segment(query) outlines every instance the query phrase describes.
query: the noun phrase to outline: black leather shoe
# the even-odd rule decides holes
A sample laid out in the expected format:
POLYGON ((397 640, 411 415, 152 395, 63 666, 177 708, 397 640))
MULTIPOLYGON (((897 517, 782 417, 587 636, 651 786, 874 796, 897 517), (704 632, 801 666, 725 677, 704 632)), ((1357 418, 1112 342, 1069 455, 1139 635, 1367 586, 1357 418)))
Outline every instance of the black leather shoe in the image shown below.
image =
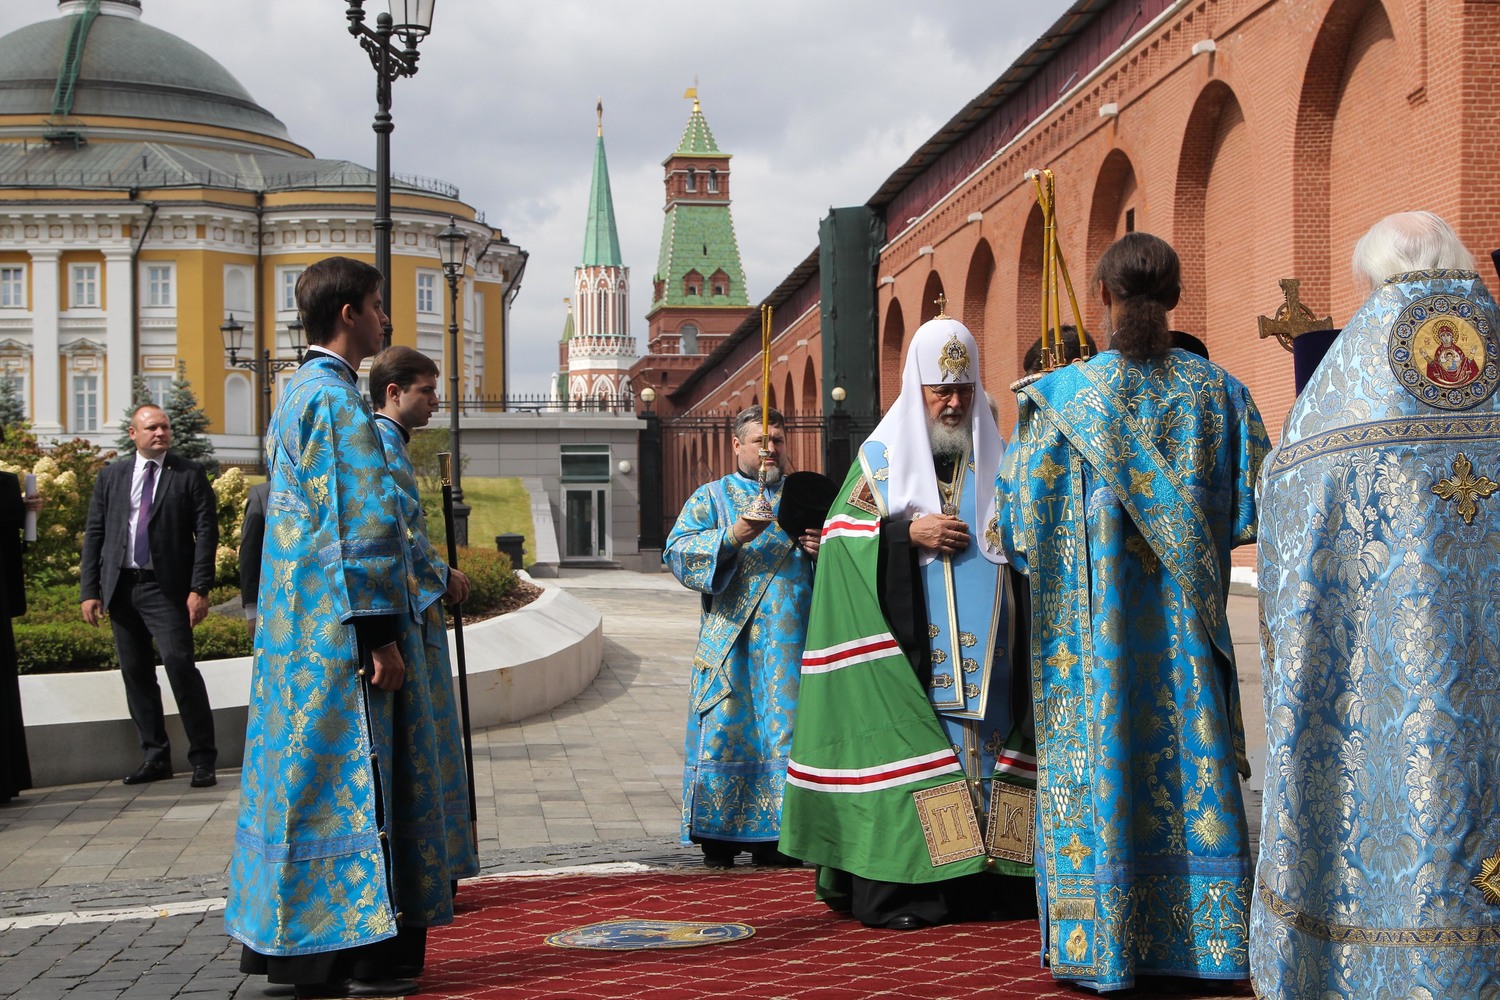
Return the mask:
POLYGON ((883 926, 887 929, 906 931, 914 930, 932 926, 930 922, 918 916, 911 914, 900 914, 888 920, 883 926))
POLYGON ((752 850, 751 854, 752 862, 755 866, 768 867, 801 867, 803 861, 785 854, 774 848, 769 849, 752 850))
POLYGON ((132 785, 173 778, 173 772, 169 762, 162 761, 148 761, 143 763, 137 771, 123 779, 123 784, 132 785))
POLYGON ((373 997, 391 997, 412 995, 419 991, 419 983, 413 979, 394 979, 371 980, 350 979, 339 982, 297 986, 295 997, 300 998, 318 998, 373 997))
POLYGON ((210 766, 199 765, 194 767, 190 785, 194 787, 208 787, 213 786, 217 783, 215 770, 210 766))

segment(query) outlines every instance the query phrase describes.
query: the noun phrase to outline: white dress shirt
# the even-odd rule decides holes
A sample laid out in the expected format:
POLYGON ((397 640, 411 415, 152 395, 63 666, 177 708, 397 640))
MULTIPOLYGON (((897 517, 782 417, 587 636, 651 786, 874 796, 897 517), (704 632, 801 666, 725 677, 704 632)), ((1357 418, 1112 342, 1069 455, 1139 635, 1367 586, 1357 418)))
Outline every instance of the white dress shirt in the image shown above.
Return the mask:
POLYGON ((163 459, 148 460, 136 451, 131 488, 127 546, 124 567, 132 569, 148 569, 152 566, 140 566, 136 564, 134 556, 135 550, 138 518, 145 479, 145 467, 149 464, 156 465, 152 498, 153 506, 160 491, 163 467, 163 459))

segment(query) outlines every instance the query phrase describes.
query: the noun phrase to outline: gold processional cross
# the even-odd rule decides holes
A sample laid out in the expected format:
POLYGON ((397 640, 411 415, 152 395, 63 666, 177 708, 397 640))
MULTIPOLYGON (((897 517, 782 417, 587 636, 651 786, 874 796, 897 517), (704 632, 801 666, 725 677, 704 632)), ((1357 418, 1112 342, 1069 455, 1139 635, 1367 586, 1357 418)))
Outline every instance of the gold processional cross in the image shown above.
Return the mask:
POLYGON ((1262 339, 1274 336, 1287 351, 1291 351, 1293 338, 1310 331, 1331 329, 1333 325, 1331 317, 1317 317, 1300 299, 1300 279, 1282 278, 1278 281, 1286 299, 1271 317, 1258 317, 1259 334, 1262 339))

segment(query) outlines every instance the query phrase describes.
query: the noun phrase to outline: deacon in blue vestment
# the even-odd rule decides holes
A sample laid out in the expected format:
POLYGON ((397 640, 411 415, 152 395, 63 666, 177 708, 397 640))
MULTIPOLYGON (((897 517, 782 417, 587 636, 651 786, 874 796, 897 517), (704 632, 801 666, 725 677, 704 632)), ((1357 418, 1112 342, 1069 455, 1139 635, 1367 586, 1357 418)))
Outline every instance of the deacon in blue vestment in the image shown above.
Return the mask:
POLYGON ((1251 856, 1239 775, 1247 773, 1233 647, 1226 619, 1231 547, 1255 540, 1254 482, 1269 441, 1247 389, 1217 365, 1172 345, 1166 316, 1180 297, 1180 267, 1173 248, 1155 236, 1137 233, 1118 240, 1101 258, 1094 276, 1112 323, 1111 349, 1086 363, 1067 365, 1019 388, 1017 429, 1000 478, 1006 549, 1030 579, 1032 691, 1037 726, 1038 878, 1043 955, 1054 976, 1103 991, 1130 988, 1138 975, 1246 979, 1251 856))
POLYGON ((753 406, 737 415, 734 428, 737 471, 700 488, 689 498, 666 541, 662 557, 679 581, 704 595, 699 641, 694 657, 686 735, 682 823, 682 843, 699 843, 708 867, 731 867, 740 851, 748 850, 756 864, 796 863, 777 851, 783 793, 819 537, 813 529, 792 540, 775 521, 748 520, 742 515, 760 493, 759 470, 766 463, 767 493, 773 505, 780 501, 782 458, 785 442, 784 417, 770 409, 768 434, 763 435, 761 408, 753 406))
POLYGON ((419 597, 407 542, 409 525, 368 405, 357 388, 356 365, 379 350, 382 337, 381 274, 367 264, 334 256, 310 266, 299 278, 296 300, 312 349, 283 394, 268 431, 270 473, 258 618, 237 830, 225 919, 228 932, 245 945, 241 968, 293 986, 299 996, 403 995, 415 992, 426 928, 452 921, 451 879, 472 872, 473 854, 465 846, 467 808, 456 816, 445 799, 443 739, 425 691, 423 632, 415 627, 419 597))
POLYGON ((1270 1000, 1333 997, 1445 999, 1500 997, 1500 605, 1500 313, 1452 228, 1431 213, 1417 212, 1382 219, 1357 245, 1353 264, 1372 294, 1333 342, 1288 415, 1281 442, 1266 461, 1261 487, 1260 586, 1268 743, 1263 822, 1251 923, 1251 965, 1257 994, 1270 1000))

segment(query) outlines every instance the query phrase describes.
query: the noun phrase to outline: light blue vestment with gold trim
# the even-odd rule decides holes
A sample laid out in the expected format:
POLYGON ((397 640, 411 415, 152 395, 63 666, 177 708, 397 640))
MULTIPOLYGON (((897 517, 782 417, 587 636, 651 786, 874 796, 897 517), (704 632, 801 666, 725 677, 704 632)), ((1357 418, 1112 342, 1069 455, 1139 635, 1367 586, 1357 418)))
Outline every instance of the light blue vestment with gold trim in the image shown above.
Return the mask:
MULTIPOLYGON (((430 814, 400 828, 394 841, 399 850, 417 854, 406 859, 406 865, 421 870, 421 853, 432 851, 431 840, 442 840, 450 880, 478 875, 479 867, 471 826, 461 727, 448 641, 446 610, 440 600, 447 590, 449 567, 431 542, 406 436, 395 421, 378 416, 375 422, 400 501, 406 531, 411 578, 407 584, 416 617, 401 624, 409 678, 398 695, 397 710, 401 717, 431 720, 413 733, 422 733, 417 749, 429 742, 436 753, 435 766, 426 761, 409 775, 412 781, 439 787, 441 808, 429 799, 430 814), (413 657, 417 648, 422 649, 420 660, 413 657)), ((402 756, 403 734, 397 731, 397 756, 402 756)))
POLYGON ((1262 838, 1251 924, 1251 964, 1257 993, 1270 1000, 1328 996, 1435 1000, 1500 997, 1500 491, 1500 311, 1472 272, 1442 271, 1397 276, 1375 291, 1339 335, 1288 415, 1284 437, 1265 465, 1261 486, 1262 526, 1259 570, 1268 743, 1262 838))
POLYGON ((262 577, 238 819, 225 920, 228 933, 264 956, 295 956, 347 949, 394 937, 399 926, 427 927, 452 921, 449 880, 473 872, 465 800, 455 841, 454 804, 445 800, 452 768, 431 713, 436 687, 423 669, 427 639, 411 614, 417 600, 403 510, 374 421, 349 367, 331 356, 315 355, 294 374, 272 419, 268 439, 271 490, 267 503, 262 577), (407 681, 395 694, 377 690, 358 675, 361 660, 353 620, 363 615, 396 618, 407 681))
POLYGON ((1269 442, 1246 387, 1215 365, 1179 349, 1154 362, 1127 362, 1117 351, 1058 369, 1019 391, 1017 430, 1000 475, 1004 548, 1030 580, 1033 613, 1031 661, 1038 758, 1038 884, 1044 955, 1054 975, 1105 990, 1128 988, 1139 974, 1242 980, 1248 976, 1247 935, 1251 866, 1248 833, 1239 783, 1244 747, 1232 643, 1225 615, 1232 547, 1255 539, 1254 481, 1269 442))
MULTIPOLYGON (((774 522, 738 550, 728 543, 729 529, 760 491, 758 482, 733 474, 699 488, 688 500, 665 543, 663 558, 678 581, 708 597, 694 659, 685 747, 682 835, 745 842, 775 842, 780 835, 780 817, 812 588, 813 560, 774 522)), ((779 503, 780 486, 769 491, 773 504, 779 503)))

